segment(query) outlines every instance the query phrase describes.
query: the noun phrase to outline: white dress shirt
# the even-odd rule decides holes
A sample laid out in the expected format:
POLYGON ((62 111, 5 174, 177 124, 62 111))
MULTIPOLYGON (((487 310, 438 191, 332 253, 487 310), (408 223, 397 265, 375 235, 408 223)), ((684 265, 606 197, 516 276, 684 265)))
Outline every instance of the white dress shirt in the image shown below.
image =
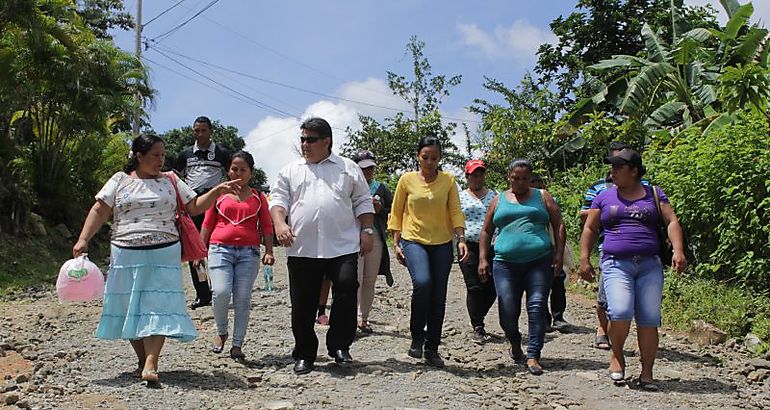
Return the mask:
POLYGON ((361 215, 374 212, 369 186, 357 164, 350 160, 331 153, 330 156, 318 163, 309 163, 303 158, 287 165, 279 173, 275 186, 271 191, 270 208, 280 206, 286 210, 295 239, 291 247, 287 248, 286 255, 291 256, 327 259, 358 252, 360 248, 360 225, 357 218, 361 215))

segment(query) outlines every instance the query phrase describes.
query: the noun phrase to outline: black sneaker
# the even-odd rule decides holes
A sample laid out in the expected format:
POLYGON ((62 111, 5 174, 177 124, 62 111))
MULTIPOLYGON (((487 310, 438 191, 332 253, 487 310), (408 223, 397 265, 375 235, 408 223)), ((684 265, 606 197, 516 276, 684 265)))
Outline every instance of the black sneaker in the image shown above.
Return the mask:
POLYGON ((482 345, 491 339, 482 326, 475 327, 471 336, 471 340, 478 345, 482 345))
POLYGON ((423 342, 417 341, 412 341, 411 345, 408 351, 408 355, 411 357, 416 358, 418 359, 423 358, 423 342))
POLYGON ((570 325, 569 323, 562 319, 556 319, 553 321, 552 328, 560 332, 565 332, 569 329, 570 325))
POLYGON ((189 306, 191 310, 194 310, 198 308, 207 306, 211 306, 211 300, 203 301, 199 299, 194 300, 189 306))
POLYGON ((425 350, 424 354, 424 358, 425 358, 428 365, 434 367, 443 368, 445 364, 443 360, 439 355, 437 350, 425 350))

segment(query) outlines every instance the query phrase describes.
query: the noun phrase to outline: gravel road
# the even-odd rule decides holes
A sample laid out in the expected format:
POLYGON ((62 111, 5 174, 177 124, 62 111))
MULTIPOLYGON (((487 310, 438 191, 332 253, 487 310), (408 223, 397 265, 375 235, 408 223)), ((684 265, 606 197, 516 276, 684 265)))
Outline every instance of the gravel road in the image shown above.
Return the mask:
MULTIPOLYGON (((577 294, 569 295, 567 318, 573 325, 568 333, 548 333, 543 355, 544 375, 532 376, 508 358, 506 342, 498 323, 495 305, 486 322, 493 339, 481 347, 470 342, 464 285, 456 265, 451 274, 442 353, 448 366, 437 370, 407 356, 410 282, 407 270, 393 261, 396 285, 388 288, 382 277, 378 278, 376 299, 371 317, 375 333, 358 337, 350 352, 356 361, 351 367, 340 367, 324 355, 323 328, 317 327, 321 341, 316 371, 300 377, 292 373, 290 315, 285 259, 278 248, 275 276, 276 292, 263 292, 261 278, 253 295, 253 310, 244 351, 249 359, 244 363, 234 363, 226 354, 216 355, 207 351, 215 331, 210 307, 191 312, 201 337, 190 343, 167 342, 161 361, 161 388, 148 388, 131 375, 136 359, 127 343, 96 340, 94 334, 100 311, 100 303, 60 305, 51 289, 31 290, 0 302, 0 405, 9 408, 96 408, 253 409, 348 409, 371 408, 398 409, 496 409, 500 408, 555 409, 639 409, 770 408, 770 361, 750 357, 742 345, 733 341, 721 346, 701 348, 690 343, 684 336, 663 329, 655 376, 660 382, 661 392, 644 392, 627 385, 614 386, 606 376, 607 352, 589 347, 593 337, 591 301, 577 294)), ((640 368, 634 350, 636 340, 630 336, 626 346, 629 378, 638 374, 640 368)), ((521 328, 526 330, 524 313, 521 328)))

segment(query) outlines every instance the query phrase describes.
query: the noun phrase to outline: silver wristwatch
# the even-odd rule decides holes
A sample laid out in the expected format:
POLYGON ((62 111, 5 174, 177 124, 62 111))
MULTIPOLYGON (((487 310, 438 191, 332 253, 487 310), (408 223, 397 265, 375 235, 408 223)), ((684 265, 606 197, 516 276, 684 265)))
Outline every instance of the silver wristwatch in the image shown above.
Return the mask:
POLYGON ((371 227, 366 227, 361 229, 361 232, 369 235, 373 235, 374 233, 374 229, 371 227))

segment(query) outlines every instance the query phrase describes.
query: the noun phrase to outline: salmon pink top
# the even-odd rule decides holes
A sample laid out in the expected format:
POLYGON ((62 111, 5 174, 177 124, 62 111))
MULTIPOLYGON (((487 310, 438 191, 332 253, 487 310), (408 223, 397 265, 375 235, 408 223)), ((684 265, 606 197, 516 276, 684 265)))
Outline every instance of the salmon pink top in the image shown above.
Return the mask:
POLYGON ((267 200, 263 193, 252 190, 252 195, 242 202, 228 194, 220 196, 212 207, 207 210, 202 226, 211 232, 210 243, 235 246, 260 246, 260 233, 264 236, 273 234, 273 228, 267 200))

